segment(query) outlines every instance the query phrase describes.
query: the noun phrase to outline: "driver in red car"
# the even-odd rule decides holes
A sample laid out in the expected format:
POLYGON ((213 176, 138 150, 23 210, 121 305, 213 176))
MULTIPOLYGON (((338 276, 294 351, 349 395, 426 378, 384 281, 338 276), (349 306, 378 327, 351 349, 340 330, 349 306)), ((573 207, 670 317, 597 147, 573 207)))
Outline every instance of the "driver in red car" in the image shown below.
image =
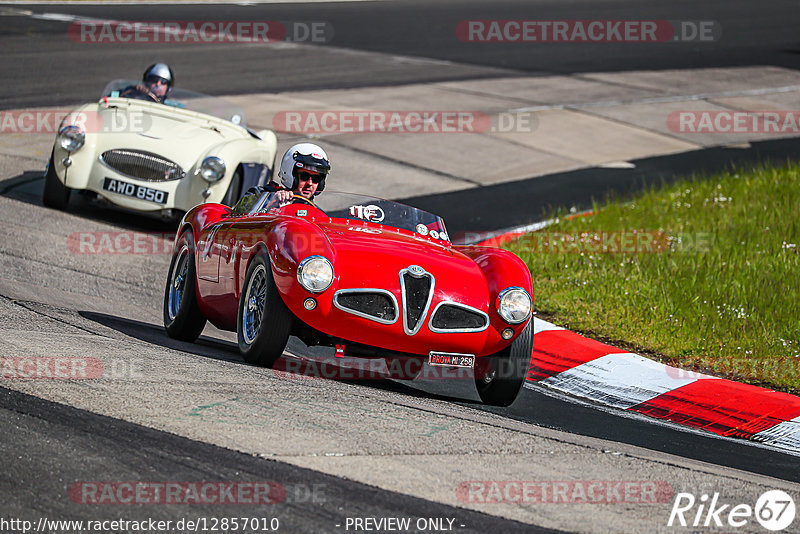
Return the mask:
POLYGON ((331 168, 329 160, 324 150, 317 145, 309 143, 301 143, 293 146, 287 150, 282 159, 278 175, 284 188, 278 192, 278 199, 283 202, 288 201, 295 203, 306 203, 314 205, 313 198, 325 189, 325 180, 331 168))
POLYGON ((288 149, 282 158, 278 175, 281 181, 281 185, 271 182, 265 186, 257 186, 247 191, 245 195, 267 192, 277 192, 276 197, 280 203, 302 203, 315 206, 313 199, 324 190, 326 178, 331 168, 328 157, 324 150, 317 145, 309 143, 299 143, 288 149))

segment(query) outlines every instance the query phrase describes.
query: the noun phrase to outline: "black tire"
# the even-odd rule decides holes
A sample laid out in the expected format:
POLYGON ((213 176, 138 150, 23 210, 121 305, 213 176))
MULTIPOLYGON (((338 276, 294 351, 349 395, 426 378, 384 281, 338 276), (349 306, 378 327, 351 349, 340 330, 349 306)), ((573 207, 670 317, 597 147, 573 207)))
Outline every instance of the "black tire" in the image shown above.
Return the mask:
POLYGON ((222 200, 221 203, 227 206, 232 207, 236 204, 241 196, 241 190, 243 178, 243 170, 241 166, 238 166, 232 178, 225 196, 222 200))
POLYGON ((263 253, 254 258, 248 269, 240 299, 237 321, 237 333, 239 349, 247 363, 264 367, 271 367, 282 354, 287 344, 292 326, 292 316, 282 299, 275 285, 268 257, 263 253))
POLYGON ((529 371, 533 347, 532 318, 525 328, 509 347, 489 357, 477 359, 475 370, 475 381, 479 396, 485 404, 496 406, 509 406, 514 402, 526 379, 529 371))
POLYGON ((187 230, 181 237, 177 244, 176 251, 171 261, 166 284, 164 298, 163 315, 164 325, 168 334, 171 338, 189 342, 194 342, 203 330, 206 323, 206 319, 201 312, 197 303, 196 288, 196 275, 193 234, 191 230, 187 230))
POLYGON ((62 210, 66 210, 69 202, 71 190, 60 181, 56 173, 54 166, 54 157, 52 152, 45 177, 45 182, 42 200, 44 206, 55 209, 62 210))

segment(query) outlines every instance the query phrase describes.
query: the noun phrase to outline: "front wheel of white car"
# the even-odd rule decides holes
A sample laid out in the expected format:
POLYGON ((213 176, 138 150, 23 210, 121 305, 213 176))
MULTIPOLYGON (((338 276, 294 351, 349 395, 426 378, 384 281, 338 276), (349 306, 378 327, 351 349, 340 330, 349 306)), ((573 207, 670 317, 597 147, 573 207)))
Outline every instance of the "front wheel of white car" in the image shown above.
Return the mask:
POLYGON ((533 342, 532 325, 534 320, 530 320, 522 332, 512 343, 509 347, 493 355, 477 359, 475 370, 475 381, 479 396, 484 403, 496 406, 508 406, 513 403, 520 391, 528 375, 532 354, 533 342))
POLYGON ((248 269, 240 299, 237 322, 237 332, 239 349, 247 363, 270 368, 282 354, 287 344, 292 325, 292 316, 282 299, 275 285, 270 264, 267 255, 258 255, 251 263, 248 269))
POLYGON ((45 177, 45 182, 42 200, 44 206, 60 210, 65 210, 69 202, 71 190, 62 183, 55 172, 53 152, 51 154, 45 177))

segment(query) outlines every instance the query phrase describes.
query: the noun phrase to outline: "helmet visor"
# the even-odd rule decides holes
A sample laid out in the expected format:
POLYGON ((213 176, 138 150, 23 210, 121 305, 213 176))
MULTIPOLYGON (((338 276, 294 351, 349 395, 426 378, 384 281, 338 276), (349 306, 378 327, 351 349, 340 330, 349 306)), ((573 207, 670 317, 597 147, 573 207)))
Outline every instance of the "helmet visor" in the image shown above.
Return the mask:
POLYGON ((294 157, 295 161, 295 170, 299 169, 303 169, 322 174, 323 175, 327 175, 330 171, 330 164, 327 159, 318 154, 305 154, 295 153, 294 157))
POLYGON ((145 80, 146 83, 155 85, 157 84, 161 84, 166 86, 170 86, 170 81, 167 79, 157 75, 151 73, 145 80))

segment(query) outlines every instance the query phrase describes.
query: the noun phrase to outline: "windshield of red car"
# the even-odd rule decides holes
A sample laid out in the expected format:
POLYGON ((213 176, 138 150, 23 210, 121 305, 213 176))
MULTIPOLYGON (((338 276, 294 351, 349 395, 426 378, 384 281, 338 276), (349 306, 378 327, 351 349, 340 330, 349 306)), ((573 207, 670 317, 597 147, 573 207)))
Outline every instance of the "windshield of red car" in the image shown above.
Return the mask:
MULTIPOLYGON (((418 235, 430 237, 434 239, 449 242, 449 238, 442 218, 414 207, 388 200, 362 195, 329 191, 325 191, 313 200, 326 217, 351 221, 358 220, 386 227, 391 227, 406 230, 418 235)), ((273 193, 266 193, 252 206, 251 213, 275 213, 279 205, 273 193)), ((308 211, 307 216, 314 216, 313 208, 308 211)))
MULTIPOLYGON (((174 87, 163 104, 165 105, 197 112, 223 119, 246 128, 246 118, 243 110, 237 106, 225 100, 178 87, 174 87)), ((121 93, 127 89, 142 85, 141 81, 119 79, 111 81, 104 89, 101 97, 119 97, 121 93)))

